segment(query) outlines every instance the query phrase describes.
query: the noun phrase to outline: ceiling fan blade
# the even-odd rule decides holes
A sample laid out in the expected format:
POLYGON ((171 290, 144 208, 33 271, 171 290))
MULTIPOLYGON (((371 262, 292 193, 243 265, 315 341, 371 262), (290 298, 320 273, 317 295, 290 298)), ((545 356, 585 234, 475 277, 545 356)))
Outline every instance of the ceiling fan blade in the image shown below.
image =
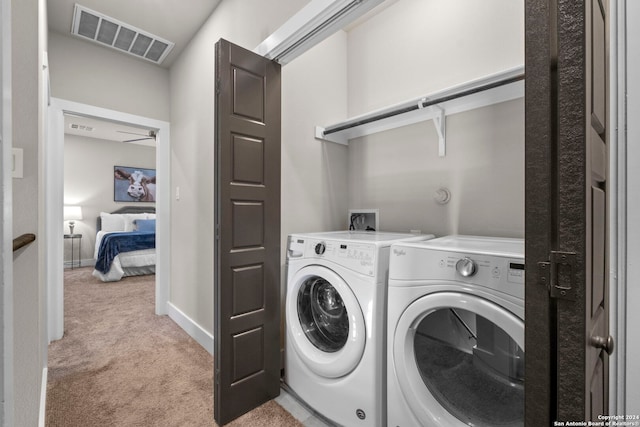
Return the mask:
POLYGON ((116 130, 117 131, 115 132, 128 134, 135 135, 149 137, 151 131, 147 133, 138 133, 130 132, 126 131, 116 130))
POLYGON ((126 143, 131 142, 133 142, 147 140, 153 139, 154 140, 156 139, 152 137, 147 137, 143 138, 127 140, 122 141, 126 143))

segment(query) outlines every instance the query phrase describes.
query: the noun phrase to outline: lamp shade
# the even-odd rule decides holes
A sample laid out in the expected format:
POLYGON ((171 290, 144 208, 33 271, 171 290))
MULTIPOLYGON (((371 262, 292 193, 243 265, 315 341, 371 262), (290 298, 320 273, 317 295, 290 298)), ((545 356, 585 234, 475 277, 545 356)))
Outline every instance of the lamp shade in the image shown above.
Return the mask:
POLYGON ((64 206, 64 220, 83 220, 81 206, 64 206))

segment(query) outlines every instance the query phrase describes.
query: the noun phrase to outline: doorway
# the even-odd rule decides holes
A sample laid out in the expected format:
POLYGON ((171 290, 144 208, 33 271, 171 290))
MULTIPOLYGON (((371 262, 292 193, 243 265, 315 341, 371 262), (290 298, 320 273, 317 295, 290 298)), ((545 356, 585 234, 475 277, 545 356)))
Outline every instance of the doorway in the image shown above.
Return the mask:
MULTIPOLYGON (((94 266, 102 234, 97 219, 103 212, 108 213, 124 208, 155 213, 155 182, 134 187, 133 197, 126 192, 130 190, 130 180, 125 176, 115 175, 126 170, 132 173, 138 170, 156 177, 156 155, 155 130, 128 126, 115 122, 65 114, 64 167, 64 205, 65 220, 64 251, 65 269, 94 266)), ((125 271, 116 266, 104 280, 116 280, 125 271)), ((126 258, 120 257, 120 261, 133 268, 144 262, 138 260, 131 266, 132 260, 127 264, 126 258)), ((151 271, 146 265, 140 273, 151 271)), ((145 259, 146 264, 152 259, 145 259)), ((135 273, 127 271, 127 275, 135 273)), ((155 277, 149 277, 155 282, 155 277)), ((117 231, 114 227, 111 231, 117 231)))
POLYGON ((120 123, 135 127, 154 130, 156 135, 156 173, 163 177, 156 185, 156 260, 155 314, 160 315, 167 314, 167 306, 169 294, 170 260, 170 130, 169 123, 144 117, 74 102, 52 98, 49 109, 48 120, 48 140, 44 154, 46 175, 45 190, 46 197, 45 204, 46 250, 47 308, 48 340, 52 341, 62 338, 64 331, 63 271, 64 253, 62 245, 64 229, 59 224, 63 224, 64 154, 64 115, 68 114, 120 123))

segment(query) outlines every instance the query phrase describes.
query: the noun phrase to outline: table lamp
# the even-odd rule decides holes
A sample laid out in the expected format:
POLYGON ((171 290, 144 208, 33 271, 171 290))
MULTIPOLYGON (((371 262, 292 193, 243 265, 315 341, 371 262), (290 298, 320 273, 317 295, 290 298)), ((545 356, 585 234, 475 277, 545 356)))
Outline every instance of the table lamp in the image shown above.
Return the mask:
POLYGON ((75 220, 81 220, 83 219, 82 215, 82 211, 80 206, 64 206, 64 220, 69 222, 70 235, 74 233, 75 220))

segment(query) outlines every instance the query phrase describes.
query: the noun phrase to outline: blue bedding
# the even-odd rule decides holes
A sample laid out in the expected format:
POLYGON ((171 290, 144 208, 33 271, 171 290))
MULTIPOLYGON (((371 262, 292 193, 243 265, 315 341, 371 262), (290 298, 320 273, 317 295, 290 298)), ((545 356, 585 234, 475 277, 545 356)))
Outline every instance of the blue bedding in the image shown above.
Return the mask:
POLYGON ((155 231, 133 231, 131 232, 118 232, 110 233, 104 236, 100 244, 97 261, 94 268, 105 275, 110 270, 113 260, 119 253, 147 249, 155 248, 155 231))

